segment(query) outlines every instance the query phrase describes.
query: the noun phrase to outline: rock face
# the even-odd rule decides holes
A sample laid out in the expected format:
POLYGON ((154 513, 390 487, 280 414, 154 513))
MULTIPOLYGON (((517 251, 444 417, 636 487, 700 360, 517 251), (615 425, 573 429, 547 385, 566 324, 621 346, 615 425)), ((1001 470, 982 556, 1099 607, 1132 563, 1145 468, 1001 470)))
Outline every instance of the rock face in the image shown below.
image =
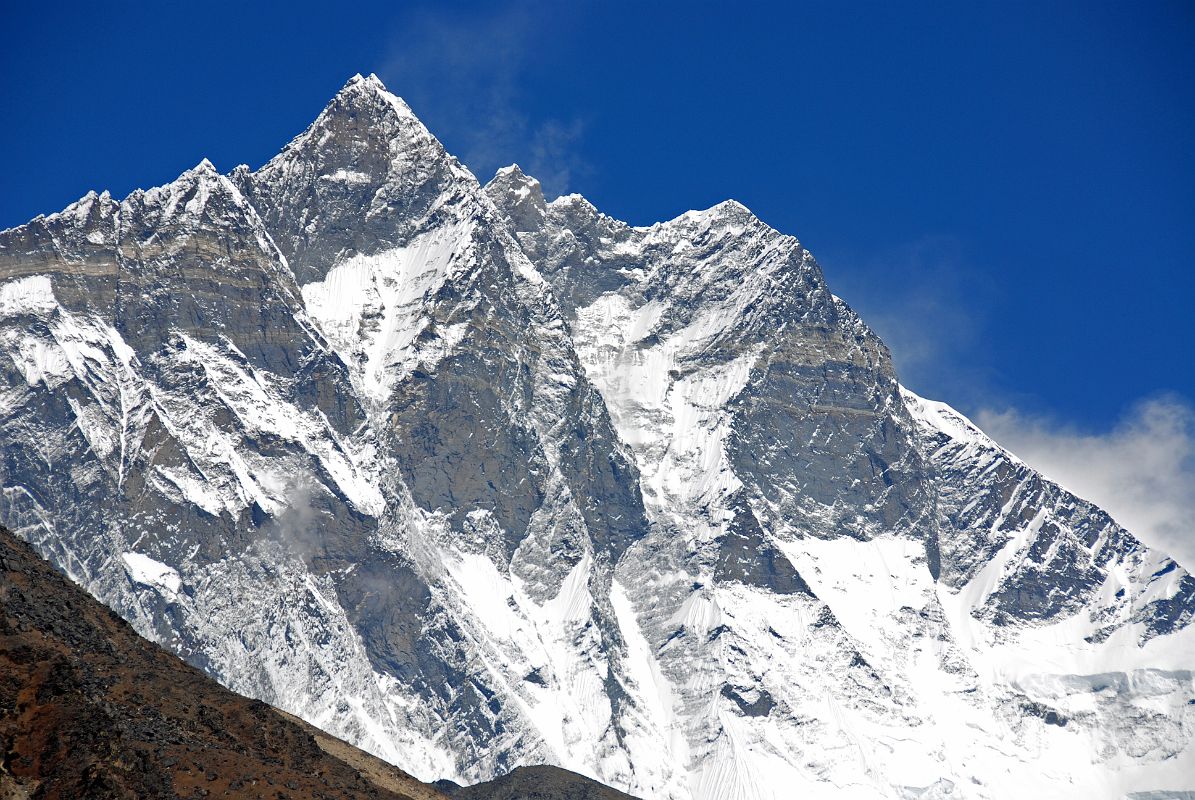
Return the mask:
MULTIPOLYGON (((134 799, 224 796, 228 797, 411 800, 447 800, 446 794, 294 717, 230 692, 165 650, 137 635, 125 621, 74 585, 7 530, 0 527, 0 752, 0 798, 134 799)), ((557 766, 520 767, 495 781, 464 787, 441 781, 451 795, 479 800, 631 800, 635 799, 557 766)))
POLYGON ((137 628, 237 691, 271 702, 424 778, 475 782, 526 764, 554 763, 644 798, 1104 795, 1192 787, 1195 722, 1195 580, 1180 565, 1141 544, 1105 514, 1026 467, 954 411, 901 388, 886 347, 828 286, 812 255, 732 201, 644 229, 609 219, 578 195, 546 202, 538 183, 512 166, 482 187, 374 77, 352 79, 310 127, 261 169, 218 174, 206 161, 168 186, 124 199, 90 195, 61 213, 0 234, 3 455, 0 518, 137 628))

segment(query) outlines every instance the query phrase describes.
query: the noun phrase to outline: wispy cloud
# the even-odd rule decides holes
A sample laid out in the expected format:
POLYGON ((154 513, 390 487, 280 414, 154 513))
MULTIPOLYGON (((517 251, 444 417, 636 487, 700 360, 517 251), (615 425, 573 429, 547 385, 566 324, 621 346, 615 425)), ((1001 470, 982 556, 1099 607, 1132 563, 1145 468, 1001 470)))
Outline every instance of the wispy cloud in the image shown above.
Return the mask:
POLYGON ((1190 569, 1195 569, 1195 409, 1180 397, 1166 396, 1141 401, 1116 426, 1102 433, 1083 432, 1051 420, 1012 410, 980 410, 975 419, 983 430, 1035 468, 1085 499, 1095 502, 1146 543, 1161 548, 1190 569))
POLYGON ((531 158, 528 163, 528 171, 538 179, 550 196, 566 193, 572 186, 574 172, 587 170, 587 164, 577 156, 575 148, 583 133, 583 126, 580 120, 574 119, 566 123, 555 120, 547 120, 536 127, 531 142, 531 158))
POLYGON ((547 31, 547 20, 559 26, 564 7, 529 1, 504 4, 487 13, 463 13, 444 8, 421 7, 408 13, 395 31, 382 76, 392 90, 403 96, 413 108, 484 183, 496 169, 515 161, 540 180, 549 196, 570 191, 573 179, 588 168, 577 147, 585 129, 580 117, 533 117, 531 103, 521 88, 535 64, 535 54, 547 31))
POLYGON ((962 247, 950 237, 931 237, 872 254, 828 253, 824 258, 831 288, 846 299, 889 346, 901 381, 919 393, 946 401, 969 412, 982 429, 1036 469, 1104 509, 1147 544, 1160 548, 1195 570, 1195 408, 1184 398, 1173 396, 1154 397, 1136 404, 1118 423, 1103 431, 1083 431, 1057 419, 1020 409, 1041 406, 1041 399, 1011 388, 1008 378, 984 367, 985 341, 995 326, 986 311, 1003 288, 968 262, 962 247))
POLYGON ((926 396, 946 399, 965 408, 975 408, 996 392, 997 377, 986 368, 981 354, 988 321, 985 310, 999 286, 982 271, 968 265, 962 244, 949 236, 931 236, 866 254, 847 252, 821 254, 831 289, 849 303, 890 347, 897 372, 904 384, 926 396))

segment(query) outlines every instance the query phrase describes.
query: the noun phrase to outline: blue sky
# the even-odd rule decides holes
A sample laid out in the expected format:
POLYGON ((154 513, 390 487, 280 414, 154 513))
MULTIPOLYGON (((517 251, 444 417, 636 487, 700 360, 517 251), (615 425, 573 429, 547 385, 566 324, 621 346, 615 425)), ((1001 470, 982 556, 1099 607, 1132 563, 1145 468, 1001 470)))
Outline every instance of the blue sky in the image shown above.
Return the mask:
MULTIPOLYGON (((887 340, 910 387, 989 420, 1023 421, 1009 433, 1109 441, 1142 430, 1190 445, 1195 378, 1192 256, 1195 248, 1195 4, 1181 2, 1103 3, 441 3, 265 4, 236 3, 157 5, 7 3, 0 15, 7 45, 0 54, 0 227, 60 208, 92 188, 125 192, 165 182, 206 156, 226 171, 242 161, 259 166, 306 125, 351 73, 375 71, 483 181, 500 165, 517 160, 552 192, 578 191, 615 216, 642 225, 733 196, 779 230, 795 234, 819 257, 829 281, 887 340), (1149 428, 1149 409, 1169 408, 1171 429, 1149 428)), ((1176 462, 1189 474, 1193 449, 1176 462)))

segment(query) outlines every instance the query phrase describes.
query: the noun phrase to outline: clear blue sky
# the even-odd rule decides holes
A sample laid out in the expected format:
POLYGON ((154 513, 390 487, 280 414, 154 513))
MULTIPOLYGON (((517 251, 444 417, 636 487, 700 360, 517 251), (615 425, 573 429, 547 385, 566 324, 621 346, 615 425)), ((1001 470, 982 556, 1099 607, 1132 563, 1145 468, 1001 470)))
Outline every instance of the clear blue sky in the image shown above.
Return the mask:
POLYGON ((614 216, 642 225, 733 196, 780 230, 797 235, 821 260, 831 285, 886 336, 911 387, 969 410, 1010 405, 1093 430, 1107 429, 1136 401, 1165 392, 1195 399, 1195 277, 1195 4, 1189 3, 743 3, 327 4, 190 3, 167 9, 121 3, 5 3, 0 15, 6 45, 0 53, 0 228, 58 209, 95 187, 117 194, 168 181, 206 156, 226 171, 242 161, 258 167, 305 126, 352 73, 376 71, 484 181, 501 164, 518 161, 554 191, 578 191, 614 216))

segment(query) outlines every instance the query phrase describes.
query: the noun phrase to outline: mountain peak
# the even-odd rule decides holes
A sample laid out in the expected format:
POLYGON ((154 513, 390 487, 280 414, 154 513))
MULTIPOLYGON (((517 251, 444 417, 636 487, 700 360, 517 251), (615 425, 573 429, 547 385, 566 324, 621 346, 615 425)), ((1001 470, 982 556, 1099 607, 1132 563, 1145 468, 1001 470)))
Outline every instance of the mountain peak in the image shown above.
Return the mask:
POLYGON ((525 174, 516 163, 499 169, 484 189, 498 207, 504 210, 518 231, 528 231, 537 230, 542 226, 547 207, 540 182, 536 179, 525 174))
POLYGON ((70 212, 0 237, 0 352, 5 364, 2 518, 148 633, 229 683, 326 725, 423 776, 477 781, 520 763, 549 760, 661 800, 824 794, 843 787, 856 796, 1106 796, 1108 787, 1153 793, 1195 773, 1190 653, 1195 652, 1195 577, 1119 528, 1110 517, 1016 461, 950 409, 901 392, 888 348, 827 285, 811 253, 731 199, 650 227, 631 227, 572 194, 545 205, 541 185, 515 164, 498 171, 485 189, 375 77, 354 76, 308 128, 262 169, 219 176, 206 160, 167 186, 134 194, 118 209, 90 194, 70 212))
POLYGON ((189 176, 213 179, 219 178, 220 174, 214 165, 208 158, 204 157, 197 165, 184 172, 180 177, 185 176, 189 176))
POLYGON ((310 125, 271 160, 250 176, 233 175, 271 230, 273 238, 290 263, 301 284, 321 279, 336 260, 363 248, 375 253, 401 245, 422 228, 427 217, 479 201, 479 187, 475 178, 449 154, 403 101, 389 91, 375 75, 356 75, 347 82, 310 125))
POLYGON ((194 227, 202 217, 241 220, 251 225, 256 224, 256 214, 249 205, 239 187, 218 171, 211 161, 205 158, 191 168, 186 170, 171 182, 146 190, 136 189, 119 204, 127 210, 138 209, 151 214, 154 225, 163 226, 172 221, 194 227))
POLYGON ((337 92, 310 126, 287 145, 280 154, 260 170, 267 171, 277 163, 313 151, 339 150, 341 154, 358 161, 372 154, 388 155, 387 162, 406 154, 410 157, 445 156, 444 149, 402 98, 389 91, 378 77, 372 73, 366 77, 356 74, 337 92))
POLYGON ((359 72, 355 74, 346 82, 345 87, 361 84, 379 88, 385 91, 385 86, 375 73, 371 72, 368 76, 364 76, 359 72))
POLYGON ((236 187, 223 175, 219 171, 209 159, 204 158, 193 167, 184 171, 173 181, 168 184, 148 190, 146 194, 154 192, 172 192, 182 190, 187 191, 195 187, 204 187, 209 191, 213 190, 221 192, 227 192, 239 198, 240 194, 236 187))
POLYGON ((705 223, 721 220, 752 220, 757 219, 751 210, 737 200, 728 199, 702 210, 692 210, 685 213, 671 222, 683 220, 705 223))
POLYGON ((348 80, 333 98, 325 112, 335 107, 341 108, 356 112, 366 111, 385 114, 390 113, 413 120, 422 127, 407 103, 400 97, 390 92, 376 74, 371 73, 365 78, 359 73, 348 80))
POLYGON ((383 82, 376 74, 371 72, 368 76, 360 77, 359 73, 354 77, 358 78, 360 83, 372 89, 379 91, 388 92, 383 82))
POLYGON ((538 181, 526 175, 526 174, 516 162, 509 165, 498 169, 495 174, 495 180, 500 178, 521 181, 530 181, 538 183, 538 181))

